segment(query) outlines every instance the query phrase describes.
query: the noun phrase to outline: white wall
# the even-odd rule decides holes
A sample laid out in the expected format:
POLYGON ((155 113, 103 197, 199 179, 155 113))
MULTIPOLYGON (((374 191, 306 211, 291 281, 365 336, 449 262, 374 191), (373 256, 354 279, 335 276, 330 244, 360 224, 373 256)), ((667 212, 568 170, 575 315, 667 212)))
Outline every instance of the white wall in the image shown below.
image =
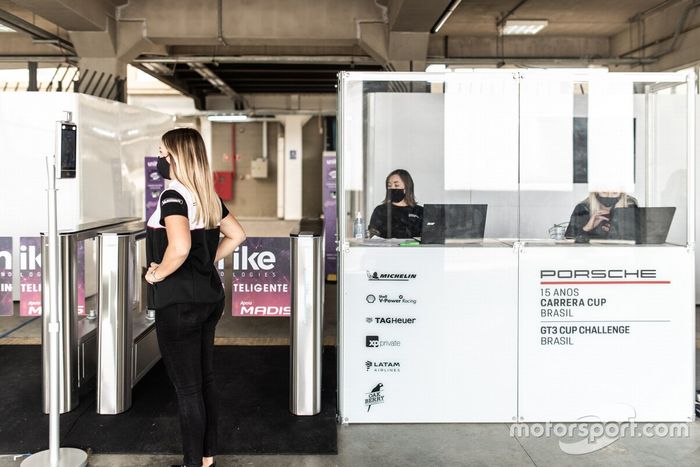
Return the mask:
POLYGON ((0 139, 3 145, 0 155, 0 196, 3 202, 3 209, 0 218, 0 236, 13 236, 14 287, 15 299, 18 299, 19 236, 37 236, 47 228, 47 177, 45 157, 54 153, 54 132, 55 122, 64 118, 63 111, 71 111, 78 127, 77 162, 77 178, 58 180, 58 209, 59 229, 69 229, 83 223, 116 217, 144 217, 144 156, 157 154, 160 135, 172 126, 173 118, 168 115, 113 101, 72 93, 29 93, 0 93, 0 139))
POLYGON ((284 220, 298 220, 302 218, 302 186, 303 144, 302 137, 304 124, 309 120, 310 116, 306 115, 287 115, 278 117, 284 126, 284 156, 283 160, 284 168, 283 170, 284 182, 283 188, 284 192, 284 220))

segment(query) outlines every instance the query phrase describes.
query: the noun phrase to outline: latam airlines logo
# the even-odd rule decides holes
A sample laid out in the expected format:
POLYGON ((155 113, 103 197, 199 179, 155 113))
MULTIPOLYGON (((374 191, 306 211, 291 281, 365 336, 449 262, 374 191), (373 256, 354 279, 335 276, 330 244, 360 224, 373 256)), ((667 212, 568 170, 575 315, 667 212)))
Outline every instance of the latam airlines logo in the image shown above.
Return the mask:
POLYGON ((401 367, 400 362, 394 361, 371 361, 369 360, 365 362, 365 367, 367 372, 390 373, 397 373, 401 371, 401 367))
POLYGON ((413 273, 381 273, 374 271, 366 271, 367 276, 369 281, 387 281, 406 282, 417 278, 417 274, 413 273))

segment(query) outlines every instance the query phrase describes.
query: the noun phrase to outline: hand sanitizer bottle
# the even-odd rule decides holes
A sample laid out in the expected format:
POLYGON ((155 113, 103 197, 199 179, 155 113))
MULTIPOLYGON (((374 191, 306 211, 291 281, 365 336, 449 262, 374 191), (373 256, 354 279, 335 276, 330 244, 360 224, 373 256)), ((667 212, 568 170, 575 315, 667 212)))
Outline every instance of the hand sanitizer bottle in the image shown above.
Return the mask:
POLYGON ((363 239, 365 234, 365 227, 361 212, 358 211, 356 215, 355 219, 353 223, 353 237, 357 239, 363 239))

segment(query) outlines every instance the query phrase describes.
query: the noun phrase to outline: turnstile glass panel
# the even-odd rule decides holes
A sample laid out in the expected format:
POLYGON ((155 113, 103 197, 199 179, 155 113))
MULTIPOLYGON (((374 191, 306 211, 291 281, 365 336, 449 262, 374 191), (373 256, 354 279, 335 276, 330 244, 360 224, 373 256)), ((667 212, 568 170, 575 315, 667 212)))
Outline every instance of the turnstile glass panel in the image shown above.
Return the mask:
POLYGON ((98 266, 98 249, 96 237, 77 241, 76 258, 76 277, 77 297, 77 312, 80 320, 87 318, 91 320, 96 317, 98 304, 97 303, 97 284, 99 275, 98 266))

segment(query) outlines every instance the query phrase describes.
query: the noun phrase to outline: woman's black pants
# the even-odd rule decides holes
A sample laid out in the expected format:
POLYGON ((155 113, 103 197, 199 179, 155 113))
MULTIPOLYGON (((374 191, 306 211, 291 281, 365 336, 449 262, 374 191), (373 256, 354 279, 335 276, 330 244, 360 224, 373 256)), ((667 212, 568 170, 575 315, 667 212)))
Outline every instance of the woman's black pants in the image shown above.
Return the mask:
POLYGON ((184 464, 188 467, 201 467, 202 457, 213 457, 217 448, 217 399, 213 374, 213 355, 215 328, 222 314, 224 301, 211 304, 175 304, 156 311, 155 325, 162 359, 177 396, 184 457, 184 464))

